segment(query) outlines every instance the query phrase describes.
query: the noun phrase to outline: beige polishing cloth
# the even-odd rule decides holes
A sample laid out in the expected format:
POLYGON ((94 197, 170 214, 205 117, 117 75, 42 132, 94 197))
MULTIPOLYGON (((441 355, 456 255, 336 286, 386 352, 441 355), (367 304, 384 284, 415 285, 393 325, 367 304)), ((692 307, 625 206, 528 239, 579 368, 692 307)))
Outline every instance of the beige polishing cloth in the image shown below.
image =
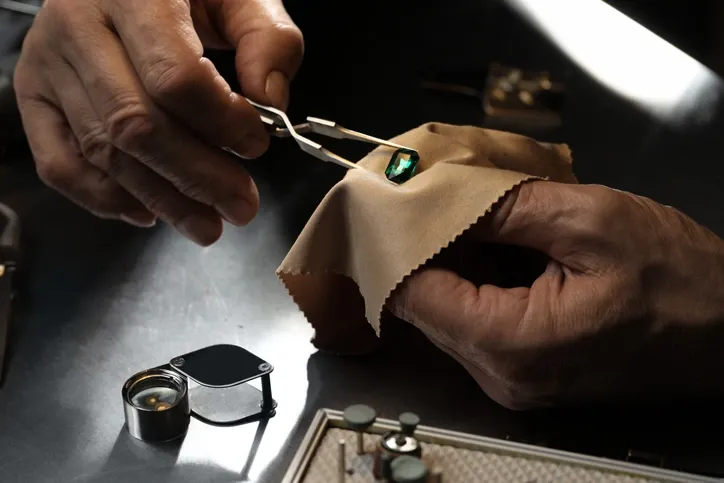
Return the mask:
POLYGON ((371 349, 380 335, 380 320, 385 302, 397 285, 408 275, 446 247, 487 213, 502 196, 526 180, 545 178, 562 182, 577 182, 572 172, 570 149, 565 145, 544 144, 519 135, 474 127, 429 123, 394 138, 393 142, 416 149, 421 157, 415 177, 397 187, 384 179, 384 172, 393 150, 386 147, 377 148, 358 163, 366 170, 352 170, 326 195, 277 271, 278 276, 315 330, 314 344, 320 349, 345 353, 359 353, 371 349))

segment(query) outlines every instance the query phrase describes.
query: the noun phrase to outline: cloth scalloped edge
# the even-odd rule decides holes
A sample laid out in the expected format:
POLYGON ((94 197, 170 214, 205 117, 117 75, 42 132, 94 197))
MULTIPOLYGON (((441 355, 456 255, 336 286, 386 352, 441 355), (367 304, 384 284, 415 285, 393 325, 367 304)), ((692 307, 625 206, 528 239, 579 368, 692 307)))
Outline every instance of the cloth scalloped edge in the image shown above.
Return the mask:
POLYGON ((391 151, 378 147, 359 163, 366 170, 351 170, 324 198, 276 272, 277 276, 315 331, 315 346, 340 353, 367 352, 364 348, 381 335, 380 321, 388 298, 405 278, 428 262, 488 214, 493 206, 522 183, 542 179, 575 183, 569 149, 566 145, 540 143, 524 136, 474 127, 429 123, 394 138, 394 142, 417 149, 421 155, 419 172, 404 185, 393 187, 382 178, 391 151))
MULTIPOLYGON (((399 280, 389 289, 387 295, 377 311, 377 316, 372 320, 367 320, 374 330, 377 337, 381 337, 381 319, 385 304, 398 286, 410 275, 423 266, 451 244, 482 219, 491 211, 492 205, 485 208, 483 213, 478 216, 459 232, 455 234, 449 241, 425 257, 422 261, 411 267, 409 271, 401 276, 399 280)), ((284 278, 284 275, 298 276, 311 275, 315 273, 308 270, 304 271, 299 270, 291 272, 286 272, 280 268, 276 270, 276 275, 287 291, 298 308, 304 313, 302 306, 284 278)), ((523 179, 500 194, 496 203, 523 183, 541 178, 531 176, 523 179)), ((346 274, 337 272, 330 270, 316 273, 324 273, 347 277, 346 274)), ((359 282, 352 277, 349 277, 353 282, 359 286, 359 282)), ((314 326, 314 322, 312 321, 304 314, 308 322, 314 326)))

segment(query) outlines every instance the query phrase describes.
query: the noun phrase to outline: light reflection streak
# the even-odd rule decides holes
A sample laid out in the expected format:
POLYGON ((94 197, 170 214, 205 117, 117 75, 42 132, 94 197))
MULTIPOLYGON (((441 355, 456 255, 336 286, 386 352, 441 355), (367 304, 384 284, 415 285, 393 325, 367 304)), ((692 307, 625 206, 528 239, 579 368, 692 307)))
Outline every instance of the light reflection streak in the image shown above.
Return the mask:
POLYGON ((577 65, 601 84, 663 121, 677 123, 693 116, 699 122, 708 120, 713 110, 700 111, 704 101, 712 102, 718 95, 719 79, 714 73, 697 61, 601 0, 507 0, 511 5, 530 21, 577 65))

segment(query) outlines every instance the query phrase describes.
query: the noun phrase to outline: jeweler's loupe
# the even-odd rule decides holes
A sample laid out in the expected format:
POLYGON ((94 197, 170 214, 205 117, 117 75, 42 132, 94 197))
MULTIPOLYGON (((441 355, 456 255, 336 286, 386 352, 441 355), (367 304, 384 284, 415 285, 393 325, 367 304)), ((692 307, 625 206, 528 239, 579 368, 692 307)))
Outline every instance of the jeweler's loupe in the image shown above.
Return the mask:
MULTIPOLYGON (((276 412, 276 402, 272 399, 270 375, 273 366, 247 350, 237 346, 224 344, 211 346, 174 358, 167 364, 139 372, 126 381, 122 389, 122 396, 127 429, 134 438, 149 442, 164 442, 183 436, 187 431, 191 417, 215 426, 235 426, 273 417, 276 412), (213 421, 193 411, 189 398, 189 380, 208 388, 229 388, 247 383, 261 377, 261 391, 253 387, 251 393, 260 400, 258 404, 259 410, 234 421, 213 421)), ((245 405, 249 401, 239 402, 245 405)))

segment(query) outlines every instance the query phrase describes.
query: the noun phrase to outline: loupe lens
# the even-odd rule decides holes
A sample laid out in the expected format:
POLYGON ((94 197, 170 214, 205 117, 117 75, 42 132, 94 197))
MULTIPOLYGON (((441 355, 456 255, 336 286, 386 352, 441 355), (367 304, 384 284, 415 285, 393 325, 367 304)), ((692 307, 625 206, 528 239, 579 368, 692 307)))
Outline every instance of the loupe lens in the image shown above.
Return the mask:
POLYGON ((140 381, 132 386, 130 393, 131 403, 137 408, 150 411, 163 411, 175 405, 181 400, 183 392, 172 380, 164 376, 151 376, 140 381))
POLYGON ((190 418, 190 411, 186 381, 179 373, 163 368, 157 368, 141 372, 133 376, 125 383, 122 391, 127 427, 132 436, 145 441, 167 441, 178 437, 184 434, 188 426, 190 418))

